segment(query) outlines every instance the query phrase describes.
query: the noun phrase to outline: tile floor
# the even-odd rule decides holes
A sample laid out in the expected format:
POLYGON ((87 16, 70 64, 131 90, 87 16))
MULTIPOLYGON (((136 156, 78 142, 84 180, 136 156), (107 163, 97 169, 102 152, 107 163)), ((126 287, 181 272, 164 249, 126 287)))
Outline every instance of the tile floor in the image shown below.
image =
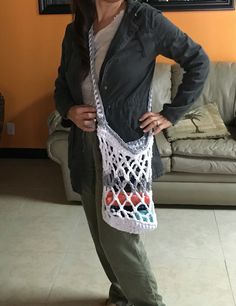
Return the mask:
MULTIPOLYGON (((107 295, 109 284, 98 260, 90 236, 82 207, 76 203, 66 203, 60 168, 50 160, 14 160, 0 159, 0 306, 92 306, 101 305, 107 295)), ((236 306, 236 210, 219 209, 157 208, 159 227, 156 231, 143 235, 143 239, 154 271, 159 285, 159 292, 162 296, 167 306, 236 306)))

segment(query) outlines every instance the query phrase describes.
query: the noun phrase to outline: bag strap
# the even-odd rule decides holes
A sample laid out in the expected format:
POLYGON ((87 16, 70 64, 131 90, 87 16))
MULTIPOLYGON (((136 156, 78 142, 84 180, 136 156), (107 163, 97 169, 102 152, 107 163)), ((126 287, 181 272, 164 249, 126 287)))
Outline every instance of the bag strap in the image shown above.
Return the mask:
MULTIPOLYGON (((97 110, 97 119, 98 123, 104 125, 108 125, 106 119, 103 105, 102 100, 98 86, 98 78, 96 74, 95 63, 95 49, 94 34, 94 30, 93 25, 92 25, 89 31, 89 48, 90 66, 91 76, 95 101, 97 110)), ((148 102, 148 111, 151 111, 152 107, 152 102, 153 98, 152 91, 152 87, 150 87, 148 102)))
POLYGON ((95 48, 94 37, 94 33, 93 24, 89 32, 89 48, 90 66, 91 76, 93 88, 94 96, 96 105, 97 113, 97 119, 98 123, 102 124, 106 124, 107 123, 106 119, 103 105, 100 93, 98 86, 98 78, 96 74, 95 63, 95 48))

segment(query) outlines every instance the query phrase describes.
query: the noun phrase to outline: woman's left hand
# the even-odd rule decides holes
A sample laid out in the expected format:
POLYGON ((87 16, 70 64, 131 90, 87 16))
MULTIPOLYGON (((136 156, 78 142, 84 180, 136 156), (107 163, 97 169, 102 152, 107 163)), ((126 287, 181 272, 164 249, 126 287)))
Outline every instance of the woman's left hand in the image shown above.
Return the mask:
POLYGON ((152 112, 145 112, 147 113, 143 114, 139 120, 141 123, 140 127, 142 128, 145 133, 151 131, 152 129, 154 135, 158 134, 160 131, 169 127, 172 126, 172 123, 166 118, 158 113, 152 112))

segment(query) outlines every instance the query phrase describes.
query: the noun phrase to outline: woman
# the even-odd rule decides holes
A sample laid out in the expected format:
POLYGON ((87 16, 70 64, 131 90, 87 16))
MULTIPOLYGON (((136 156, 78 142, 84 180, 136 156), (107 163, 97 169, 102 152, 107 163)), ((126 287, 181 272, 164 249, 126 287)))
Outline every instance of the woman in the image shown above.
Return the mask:
MULTIPOLYGON (((200 94, 207 76, 209 63, 208 58, 202 48, 161 14, 161 12, 148 5, 130 0, 73 0, 74 21, 67 26, 62 48, 62 56, 56 83, 55 95, 56 107, 62 117, 62 125, 71 127, 69 138, 69 165, 73 189, 81 194, 84 208, 97 253, 105 272, 111 283, 107 305, 163 306, 162 297, 158 294, 156 281, 148 260, 141 240, 138 234, 131 234, 114 229, 103 221, 101 211, 102 185, 102 165, 96 132, 96 109, 92 89, 89 60, 88 39, 89 28, 93 25, 96 50, 96 71, 98 78, 99 88, 104 107, 106 118, 109 124, 125 142, 138 139, 145 133, 151 130, 156 134, 176 123, 191 106, 200 94), (182 84, 179 86, 177 94, 171 104, 164 104, 162 112, 156 113, 147 111, 147 101, 155 65, 155 58, 160 54, 173 59, 181 65, 185 71, 182 84)), ((155 143, 153 158, 153 179, 157 178, 163 174, 163 168, 158 150, 155 143)))

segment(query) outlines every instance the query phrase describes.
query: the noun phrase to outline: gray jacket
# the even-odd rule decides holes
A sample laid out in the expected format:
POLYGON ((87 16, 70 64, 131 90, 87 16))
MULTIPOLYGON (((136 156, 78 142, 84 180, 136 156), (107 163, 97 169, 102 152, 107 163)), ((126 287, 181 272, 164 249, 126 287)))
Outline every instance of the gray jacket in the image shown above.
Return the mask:
MULTIPOLYGON (((140 138, 143 134, 140 124, 139 119, 147 110, 148 96, 155 66, 156 56, 160 54, 175 60, 185 71, 182 83, 179 87, 176 95, 171 104, 164 104, 161 114, 174 124, 184 115, 201 93, 209 68, 209 59, 200 45, 196 43, 188 36, 162 15, 160 11, 148 5, 131 0, 127 0, 127 6, 124 16, 105 57, 99 77, 99 87, 104 106, 106 117, 109 124, 119 135, 126 142, 140 138)), ((83 132, 73 124, 70 120, 66 119, 66 115, 71 106, 78 104, 84 104, 78 74, 80 67, 80 58, 73 22, 67 26, 62 46, 62 53, 61 64, 58 70, 58 77, 55 83, 55 95, 56 107, 62 116, 64 126, 71 126, 69 138, 69 163, 72 185, 75 191, 80 192, 80 179, 84 170, 82 157, 83 143, 83 132)), ((153 180, 164 174, 163 168, 156 142, 153 149, 153 180)))

